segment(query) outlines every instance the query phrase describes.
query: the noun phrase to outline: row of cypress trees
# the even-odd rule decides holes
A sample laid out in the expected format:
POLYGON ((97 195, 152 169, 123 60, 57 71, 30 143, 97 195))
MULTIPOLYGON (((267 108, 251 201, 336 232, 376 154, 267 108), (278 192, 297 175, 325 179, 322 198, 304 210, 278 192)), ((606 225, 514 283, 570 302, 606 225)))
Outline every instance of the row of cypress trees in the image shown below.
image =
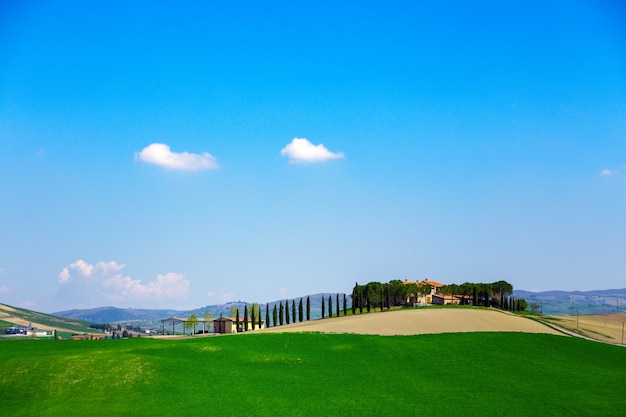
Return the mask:
MULTIPOLYGON (((275 303, 270 317, 270 305, 266 303, 265 310, 265 327, 275 327, 281 325, 300 322, 304 322, 306 312, 306 320, 309 321, 311 317, 311 312, 310 297, 306 296, 306 311, 304 306, 303 298, 299 299, 298 305, 296 308, 296 300, 287 300, 279 302, 277 306, 275 303)), ((250 327, 248 319, 249 316, 247 304, 244 307, 243 328, 245 332, 249 329, 255 330, 257 325, 261 329, 263 320, 261 311, 254 308, 251 309, 250 316, 250 327)), ((239 330, 241 321, 239 314, 239 310, 237 307, 236 314, 236 325, 239 330)))
MULTIPOLYGON (((300 298, 296 305, 296 299, 282 301, 276 304, 270 310, 270 304, 265 304, 265 327, 274 327, 292 323, 296 323, 311 320, 311 308, 310 295, 305 298, 300 298)), ((339 317, 342 312, 345 317, 348 313, 348 308, 347 295, 338 293, 334 295, 335 301, 333 306, 333 296, 329 294, 328 298, 322 295, 321 302, 321 319, 334 316, 339 317)), ((243 319, 240 318, 239 308, 236 309, 236 315, 235 320, 238 329, 242 327, 244 331, 255 330, 257 326, 261 329, 263 321, 262 313, 255 308, 248 309, 248 305, 244 305, 243 319)), ((354 314, 355 305, 353 298, 352 311, 354 314)))

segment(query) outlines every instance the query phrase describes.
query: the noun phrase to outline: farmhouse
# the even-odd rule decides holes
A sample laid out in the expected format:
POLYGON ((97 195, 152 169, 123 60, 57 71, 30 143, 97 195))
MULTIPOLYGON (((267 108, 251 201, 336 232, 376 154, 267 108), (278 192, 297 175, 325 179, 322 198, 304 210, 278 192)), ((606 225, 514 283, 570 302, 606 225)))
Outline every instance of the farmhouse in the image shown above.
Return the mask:
POLYGON ((419 287, 426 286, 430 286, 430 292, 425 294, 420 293, 410 294, 407 298, 407 304, 416 305, 422 305, 435 304, 433 297, 444 284, 438 282, 432 281, 426 278, 422 281, 417 280, 415 281, 410 281, 406 278, 403 284, 408 285, 415 285, 419 287))
POLYGON ((432 304, 437 305, 455 304, 456 305, 469 304, 469 297, 465 296, 454 295, 432 294, 432 304))
MULTIPOLYGON (((214 333, 234 333, 252 330, 252 322, 249 320, 247 329, 244 329, 244 321, 239 319, 238 327, 235 319, 228 317, 220 317, 212 321, 214 333)), ((189 318, 184 318, 172 317, 170 318, 161 320, 163 327, 163 335, 170 331, 170 323, 171 325, 171 334, 186 334, 185 324, 189 322, 189 318)), ((190 329, 191 334, 201 333, 205 334, 210 332, 210 320, 203 318, 196 318, 197 326, 202 325, 202 330, 190 329)), ((260 320, 260 325, 258 320, 255 320, 254 329, 261 329, 265 327, 265 320, 260 320)))
POLYGON ((253 329, 252 324, 252 320, 248 321, 247 330, 245 327, 245 323, 242 319, 237 323, 235 319, 228 317, 221 317, 214 320, 214 333, 237 333, 247 331, 265 328, 265 320, 255 320, 254 329, 253 329))

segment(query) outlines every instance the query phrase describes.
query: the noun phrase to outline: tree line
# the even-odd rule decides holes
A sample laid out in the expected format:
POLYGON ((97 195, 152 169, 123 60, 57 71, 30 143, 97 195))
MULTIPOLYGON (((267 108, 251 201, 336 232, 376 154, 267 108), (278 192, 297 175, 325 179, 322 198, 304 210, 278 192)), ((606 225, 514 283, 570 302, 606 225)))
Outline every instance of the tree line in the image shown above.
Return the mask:
MULTIPOLYGON (((356 282, 351 295, 337 293, 333 295, 321 295, 321 318, 345 316, 349 313, 353 314, 367 312, 377 309, 381 311, 387 310, 393 307, 404 307, 411 304, 407 301, 412 298, 426 295, 432 293, 432 287, 426 283, 414 282, 406 283, 400 280, 392 280, 387 283, 373 281, 363 285, 356 282), (350 298, 350 306, 347 305, 350 298)), ((236 328, 246 331, 264 327, 274 327, 311 320, 311 305, 310 296, 298 299, 284 300, 270 306, 270 303, 266 304, 264 313, 259 304, 255 303, 248 308, 248 304, 244 305, 243 314, 241 314, 239 307, 232 305, 229 317, 234 317, 236 328)), ((469 283, 444 285, 437 290, 438 294, 460 297, 459 304, 493 307, 511 311, 524 311, 528 305, 524 299, 512 297, 513 286, 504 280, 491 283, 469 283)), ((194 328, 197 321, 192 318, 187 324, 194 328)), ((211 313, 207 312, 207 321, 211 313)))
POLYGON ((455 295, 461 297, 461 304, 465 299, 469 305, 469 300, 476 306, 492 307, 510 311, 522 311, 526 309, 528 305, 526 301, 522 298, 517 298, 513 296, 513 286, 506 281, 501 280, 493 283, 476 283, 466 282, 462 284, 453 284, 445 285, 438 290, 441 294, 448 295, 455 295))

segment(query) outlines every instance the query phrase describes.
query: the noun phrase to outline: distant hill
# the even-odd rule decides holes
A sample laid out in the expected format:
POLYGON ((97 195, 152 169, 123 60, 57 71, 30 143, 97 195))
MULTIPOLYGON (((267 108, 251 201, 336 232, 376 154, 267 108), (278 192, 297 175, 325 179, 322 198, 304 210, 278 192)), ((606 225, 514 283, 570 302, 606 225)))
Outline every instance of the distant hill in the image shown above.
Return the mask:
POLYGON ((181 312, 174 310, 145 309, 120 308, 109 306, 89 309, 76 309, 58 312, 53 313, 54 315, 71 319, 75 319, 82 320, 94 323, 107 323, 132 322, 146 320, 153 320, 157 318, 164 318, 176 316, 181 314, 181 312))
MULTIPOLYGON (((212 305, 190 310, 156 309, 144 309, 120 308, 111 306, 86 309, 78 309, 56 312, 53 315, 70 319, 81 320, 96 323, 123 324, 131 324, 145 328, 160 329, 162 319, 173 317, 189 317, 192 313, 199 317, 205 317, 206 310, 210 311, 212 317, 229 316, 232 305, 238 307, 243 318, 244 306, 253 304, 242 301, 233 301, 224 304, 212 305)), ((329 296, 333 296, 333 303, 335 303, 335 293, 323 293, 309 295, 311 304, 311 318, 315 319, 321 317, 321 299, 323 295, 327 301, 329 296)), ((286 299, 267 302, 271 311, 275 305, 286 300, 286 299)), ((291 301, 294 300, 298 308, 300 297, 289 299, 291 307, 291 301)), ((264 318, 266 304, 260 304, 261 310, 264 318)), ((342 292, 340 298, 340 303, 344 302, 342 292)), ((302 296, 304 304, 307 296, 302 296)), ((352 306, 348 298, 348 307, 352 306)))
POLYGON ((55 329, 61 331, 72 333, 95 332, 95 330, 89 328, 89 323, 85 321, 70 318, 66 318, 11 306, 0 303, 0 334, 4 333, 4 329, 12 327, 16 325, 26 326, 31 325, 41 330, 50 330, 55 329))
POLYGON ((514 290, 513 295, 516 297, 523 298, 529 303, 536 303, 543 314, 550 315, 573 315, 578 314, 582 315, 591 314, 613 314, 626 312, 626 288, 624 289, 594 290, 592 291, 562 291, 558 290, 538 292, 534 292, 522 290, 514 290))

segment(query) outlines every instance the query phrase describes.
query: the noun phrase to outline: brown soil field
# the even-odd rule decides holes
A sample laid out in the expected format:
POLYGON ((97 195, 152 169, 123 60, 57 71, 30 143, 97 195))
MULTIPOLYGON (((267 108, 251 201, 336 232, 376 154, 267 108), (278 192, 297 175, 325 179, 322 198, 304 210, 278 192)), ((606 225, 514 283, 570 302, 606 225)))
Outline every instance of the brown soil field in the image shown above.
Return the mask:
POLYGON ((346 333, 380 335, 408 335, 469 332, 510 332, 543 333, 558 335, 564 334, 531 319, 496 310, 458 308, 460 309, 433 309, 425 308, 420 309, 370 313, 366 314, 333 318, 286 325, 260 330, 264 332, 310 332, 333 333, 346 333))
POLYGON ((626 340, 626 334, 624 334, 624 328, 626 320, 626 314, 610 314, 608 315, 595 315, 573 316, 550 316, 550 322, 560 327, 562 327, 587 337, 605 342, 617 344, 623 344, 626 340))

